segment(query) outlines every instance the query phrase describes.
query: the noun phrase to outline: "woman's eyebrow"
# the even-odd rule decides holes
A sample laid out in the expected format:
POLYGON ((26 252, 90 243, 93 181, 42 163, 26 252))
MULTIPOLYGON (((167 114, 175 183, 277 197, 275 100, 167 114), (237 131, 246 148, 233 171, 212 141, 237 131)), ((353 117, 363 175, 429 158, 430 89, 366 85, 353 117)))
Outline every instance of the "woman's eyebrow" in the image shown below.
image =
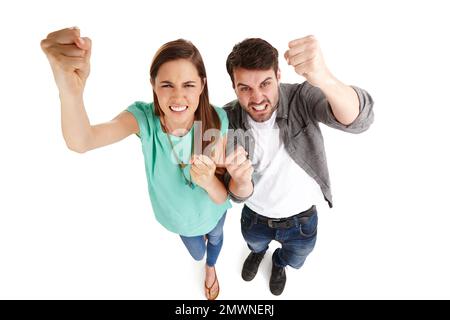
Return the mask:
MULTIPOLYGON (((182 83, 185 85, 186 84, 196 84, 196 81, 194 80, 190 80, 182 83)), ((173 84, 172 82, 168 80, 163 80, 165 81, 160 81, 161 84, 173 84)))

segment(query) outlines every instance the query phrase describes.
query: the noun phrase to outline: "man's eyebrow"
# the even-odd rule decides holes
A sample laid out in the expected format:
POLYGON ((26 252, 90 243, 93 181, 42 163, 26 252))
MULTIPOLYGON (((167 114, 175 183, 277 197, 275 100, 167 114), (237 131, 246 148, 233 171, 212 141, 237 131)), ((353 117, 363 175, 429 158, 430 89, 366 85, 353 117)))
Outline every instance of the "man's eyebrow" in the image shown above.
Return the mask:
POLYGON ((262 81, 261 84, 269 80, 272 80, 272 77, 268 77, 262 81))
MULTIPOLYGON (((268 77, 261 82, 261 84, 269 80, 270 80, 274 79, 270 76, 268 77)), ((237 86, 245 86, 250 87, 249 85, 245 84, 239 82, 238 84, 237 82, 237 86)))

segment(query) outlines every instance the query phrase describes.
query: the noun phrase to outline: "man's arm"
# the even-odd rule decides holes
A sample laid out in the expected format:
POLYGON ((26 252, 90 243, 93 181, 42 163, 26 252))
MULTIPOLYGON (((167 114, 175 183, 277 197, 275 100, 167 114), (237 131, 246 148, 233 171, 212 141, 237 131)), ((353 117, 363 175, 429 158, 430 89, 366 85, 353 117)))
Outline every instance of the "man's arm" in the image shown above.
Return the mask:
POLYGON ((241 107, 236 105, 237 101, 229 102, 223 109, 226 111, 229 121, 229 128, 227 136, 225 140, 225 166, 227 170, 223 176, 223 180, 229 196, 234 202, 241 203, 247 200, 253 193, 254 186, 252 178, 253 171, 253 167, 250 160, 248 158, 252 153, 252 149, 248 143, 247 150, 243 147, 246 142, 246 137, 244 132, 242 129, 238 129, 239 125, 235 113, 237 108, 241 107))
POLYGON ((355 91, 352 87, 346 85, 334 77, 332 75, 329 80, 319 86, 326 98, 328 102, 337 121, 346 126, 347 126, 354 122, 359 114, 360 106, 358 97, 355 91))
POLYGON ((237 131, 233 131, 233 134, 226 139, 226 151, 225 166, 227 170, 224 175, 224 183, 230 197, 234 201, 238 203, 244 202, 246 200, 253 194, 254 185, 252 180, 253 168, 251 161, 247 158, 248 154, 242 146, 234 144, 234 135, 237 131))
POLYGON ((253 193, 253 183, 252 181, 253 167, 250 160, 247 157, 247 152, 240 146, 229 154, 226 158, 225 162, 228 175, 226 176, 225 183, 228 191, 233 200, 238 202, 242 202, 249 198, 253 193))
POLYGON ((224 177, 224 184, 227 190, 228 194, 233 201, 237 203, 241 203, 245 201, 251 196, 252 196, 254 188, 253 181, 251 180, 247 183, 244 185, 239 186, 232 178, 228 171, 226 171, 224 177))
POLYGON ((361 118, 361 114, 364 109, 368 120, 365 124, 358 123, 353 127, 360 127, 369 124, 373 121, 373 113, 371 110, 373 102, 366 92, 358 88, 354 88, 345 84, 337 79, 328 69, 324 61, 322 53, 317 40, 313 36, 310 36, 294 40, 289 43, 289 48, 284 55, 288 63, 293 66, 298 74, 304 76, 309 84, 315 88, 305 85, 304 95, 311 109, 311 113, 316 120, 337 127, 341 124, 344 127, 349 127, 354 123, 356 119, 361 118), (339 123, 332 123, 334 119, 339 123), (326 103, 322 101, 324 96, 326 103))

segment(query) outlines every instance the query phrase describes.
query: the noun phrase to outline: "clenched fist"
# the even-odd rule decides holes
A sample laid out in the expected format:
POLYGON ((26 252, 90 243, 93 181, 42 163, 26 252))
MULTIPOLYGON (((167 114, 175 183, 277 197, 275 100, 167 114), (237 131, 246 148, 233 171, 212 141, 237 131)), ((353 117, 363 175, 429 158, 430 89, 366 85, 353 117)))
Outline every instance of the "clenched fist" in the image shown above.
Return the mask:
POLYGON ((284 56, 288 63, 288 64, 292 66, 298 74, 304 76, 309 83, 314 86, 319 87, 323 86, 333 80, 333 77, 326 65, 317 39, 313 36, 309 36, 301 38, 288 42, 289 49, 285 52, 284 56))
POLYGON ((91 40, 86 37, 80 37, 80 30, 76 27, 64 29, 50 33, 47 38, 41 41, 41 47, 49 60, 54 76, 57 85, 60 93, 75 95, 82 95, 90 70, 91 40))
POLYGON ((191 161, 191 165, 190 174, 193 182, 201 187, 206 190, 212 183, 215 176, 216 166, 214 162, 208 157, 204 155, 193 155, 191 161))
POLYGON ((235 184, 242 185, 251 181, 253 172, 254 170, 250 160, 249 161, 247 157, 247 153, 242 146, 238 146, 232 153, 227 156, 225 162, 227 171, 235 182, 235 184))

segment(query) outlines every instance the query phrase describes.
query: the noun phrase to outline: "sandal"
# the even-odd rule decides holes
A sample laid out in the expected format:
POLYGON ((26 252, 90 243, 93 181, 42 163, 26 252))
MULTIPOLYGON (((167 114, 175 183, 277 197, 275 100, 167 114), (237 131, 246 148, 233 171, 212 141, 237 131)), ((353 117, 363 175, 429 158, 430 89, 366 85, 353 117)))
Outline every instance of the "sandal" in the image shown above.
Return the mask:
POLYGON ((214 300, 218 297, 220 290, 220 289, 216 273, 214 267, 214 272, 215 276, 213 284, 209 287, 206 284, 206 280, 204 286, 205 290, 205 294, 208 300, 214 300), (212 296, 211 292, 212 288, 214 287, 217 282, 217 292, 216 290, 212 296))

